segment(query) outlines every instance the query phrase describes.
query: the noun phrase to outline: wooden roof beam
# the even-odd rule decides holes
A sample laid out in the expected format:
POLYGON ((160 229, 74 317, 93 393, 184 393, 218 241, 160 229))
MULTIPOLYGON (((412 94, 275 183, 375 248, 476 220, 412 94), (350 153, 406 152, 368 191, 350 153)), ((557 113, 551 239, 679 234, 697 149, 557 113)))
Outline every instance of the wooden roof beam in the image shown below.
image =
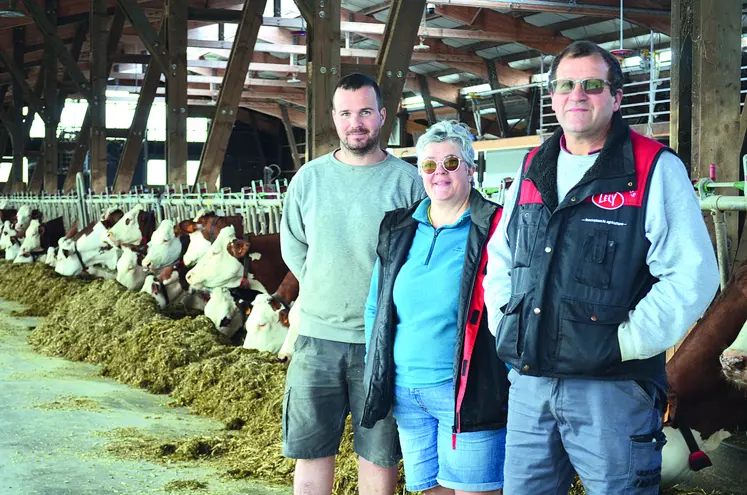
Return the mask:
POLYGON ((436 7, 436 12, 443 17, 459 22, 484 31, 499 32, 509 37, 515 42, 538 50, 544 53, 553 54, 557 53, 574 41, 563 36, 556 35, 548 29, 533 25, 523 20, 488 9, 481 9, 478 13, 473 8, 444 5, 436 7))

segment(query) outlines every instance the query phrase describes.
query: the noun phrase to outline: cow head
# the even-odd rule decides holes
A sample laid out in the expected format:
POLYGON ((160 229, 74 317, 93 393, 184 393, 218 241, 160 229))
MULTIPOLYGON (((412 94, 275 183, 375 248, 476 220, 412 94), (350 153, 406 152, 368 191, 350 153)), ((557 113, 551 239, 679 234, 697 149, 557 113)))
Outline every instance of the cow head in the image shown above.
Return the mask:
POLYGON ((45 260, 45 264, 49 266, 54 267, 56 264, 56 248, 52 246, 48 247, 46 256, 45 260))
POLYGON ((32 261, 31 254, 42 249, 41 242, 41 237, 44 232, 44 226, 36 219, 31 220, 27 229, 25 237, 20 247, 20 254, 16 259, 20 262, 28 262, 32 261), (17 258, 23 258, 20 260, 17 258))
MULTIPOLYGON (((190 286, 196 289, 211 289, 220 287, 235 288, 239 286, 243 277, 243 264, 229 252, 229 246, 234 245, 236 240, 235 231, 231 225, 221 230, 217 238, 205 255, 201 258, 194 268, 187 273, 186 279, 190 286)), ((235 246, 231 250, 236 251, 235 246)))
POLYGON ((58 247, 55 268, 55 272, 63 276, 75 276, 79 274, 83 271, 83 267, 78 257, 75 253, 75 240, 68 238, 63 238, 58 241, 58 247))
POLYGON ((116 207, 109 207, 106 211, 100 218, 100 222, 105 226, 107 230, 111 228, 124 216, 124 212, 120 209, 116 207))
POLYGON ((22 233, 26 230, 30 223, 32 219, 33 211, 30 206, 26 205, 22 205, 18 210, 16 214, 16 219, 14 227, 17 232, 22 233))
POLYGON ((258 294, 252 304, 252 308, 245 326, 247 334, 244 344, 245 348, 278 353, 282 347, 288 332, 288 311, 284 308, 268 294, 258 294))
POLYGON ((139 221, 139 214, 145 211, 142 205, 138 204, 131 210, 124 214, 120 220, 107 231, 103 240, 112 245, 118 247, 123 244, 140 244, 143 237, 139 221))
POLYGON ((242 316, 239 307, 227 288, 217 288, 212 291, 203 313, 212 321, 218 331, 229 338, 233 336, 240 327, 242 322, 242 316))
POLYGON ((178 261, 182 248, 180 240, 175 234, 175 221, 167 219, 162 221, 151 237, 146 257, 143 259, 142 266, 147 269, 158 269, 167 265, 170 265, 178 261))
POLYGON ((146 276, 146 272, 140 264, 139 257, 137 253, 128 248, 123 248, 122 254, 117 262, 117 270, 116 281, 128 289, 136 291, 142 289, 146 276))

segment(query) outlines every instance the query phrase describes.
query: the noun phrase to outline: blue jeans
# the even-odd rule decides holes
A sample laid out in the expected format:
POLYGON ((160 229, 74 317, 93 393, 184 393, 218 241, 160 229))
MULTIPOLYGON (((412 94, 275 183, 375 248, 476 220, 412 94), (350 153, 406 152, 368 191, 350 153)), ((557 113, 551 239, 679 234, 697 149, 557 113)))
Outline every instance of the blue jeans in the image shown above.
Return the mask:
POLYGON ((666 441, 662 431, 661 414, 656 405, 657 390, 653 384, 642 386, 634 381, 612 381, 546 378, 521 375, 511 369, 506 448, 504 495, 567 495, 575 469, 589 495, 657 495, 660 481, 662 449, 666 441))
POLYGON ((497 490, 503 487, 503 467, 506 429, 457 433, 456 438, 456 449, 453 448, 452 429, 454 422, 454 385, 450 382, 439 386, 413 389, 395 386, 395 399, 393 413, 397 423, 404 464, 406 487, 408 491, 423 491, 439 485, 452 489, 477 492, 497 490))

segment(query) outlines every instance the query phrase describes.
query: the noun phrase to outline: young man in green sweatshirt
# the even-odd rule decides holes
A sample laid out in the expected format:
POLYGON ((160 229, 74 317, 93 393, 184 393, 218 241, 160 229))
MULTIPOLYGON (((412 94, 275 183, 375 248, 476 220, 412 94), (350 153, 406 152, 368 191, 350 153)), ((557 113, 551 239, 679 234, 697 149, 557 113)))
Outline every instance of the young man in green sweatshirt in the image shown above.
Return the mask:
POLYGON ((426 195, 415 167, 381 150, 379 135, 386 117, 379 88, 373 80, 363 74, 351 74, 341 79, 334 94, 332 112, 341 147, 304 165, 291 182, 285 201, 281 230, 282 258, 299 280, 303 294, 298 338, 287 376, 283 410, 283 455, 297 460, 294 482, 295 493, 326 495, 332 492, 335 460, 347 415, 352 412, 355 451, 359 456, 359 485, 361 494, 394 494, 397 478, 397 463, 400 457, 396 426, 390 415, 370 430, 359 426, 364 400, 362 382, 365 357, 364 308, 375 260, 379 226, 385 212, 410 205, 426 195))

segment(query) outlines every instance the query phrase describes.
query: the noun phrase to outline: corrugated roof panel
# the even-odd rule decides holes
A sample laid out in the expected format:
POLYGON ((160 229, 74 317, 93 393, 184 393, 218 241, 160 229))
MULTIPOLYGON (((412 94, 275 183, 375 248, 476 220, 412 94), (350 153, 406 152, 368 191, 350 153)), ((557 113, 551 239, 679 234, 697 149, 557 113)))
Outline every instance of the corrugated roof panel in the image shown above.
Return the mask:
POLYGON ((438 18, 426 21, 426 27, 435 27, 447 29, 452 29, 464 26, 464 24, 457 22, 453 21, 453 20, 441 17, 442 18, 438 18))
POLYGON ((514 43, 508 43, 500 46, 489 48, 482 50, 476 52, 476 54, 482 57, 491 59, 496 57, 509 55, 523 52, 528 50, 528 48, 522 45, 514 43))
MULTIPOLYGON (((619 31, 619 20, 615 19, 608 20, 586 26, 563 31, 563 35, 575 40, 588 38, 592 36, 610 33, 612 32, 619 31)), ((629 28, 630 26, 626 21, 624 28, 625 29, 629 28)))
POLYGON ((536 26, 543 26, 581 17, 580 15, 571 14, 567 14, 551 13, 540 13, 531 15, 523 18, 523 20, 527 22, 536 26))
POLYGON ((475 43, 475 40, 465 39, 459 39, 445 38, 441 40, 446 44, 450 46, 455 48, 459 48, 475 43))

